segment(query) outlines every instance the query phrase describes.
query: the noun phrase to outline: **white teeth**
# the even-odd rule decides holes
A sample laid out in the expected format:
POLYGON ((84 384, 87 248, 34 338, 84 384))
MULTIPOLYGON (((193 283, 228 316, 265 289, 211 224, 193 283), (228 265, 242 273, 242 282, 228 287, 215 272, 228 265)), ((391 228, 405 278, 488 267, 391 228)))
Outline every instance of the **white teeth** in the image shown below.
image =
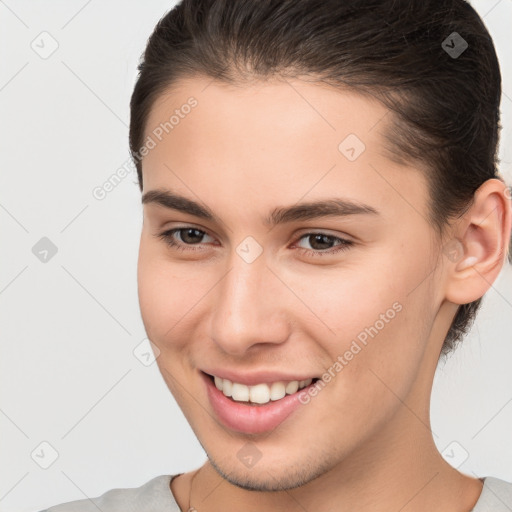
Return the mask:
POLYGON ((215 384, 217 388, 218 389, 222 391, 223 389, 223 379, 222 379, 218 377, 214 377, 215 384))
POLYGON ((250 401, 254 403, 264 404, 270 402, 270 391, 268 385, 264 383, 249 387, 249 393, 250 401))
POLYGON ((299 386, 299 382, 297 381, 290 381, 286 386, 286 393, 288 394, 292 394, 294 393, 298 390, 299 386))
POLYGON ((282 398, 286 395, 285 383, 283 382, 276 382, 271 385, 270 390, 270 399, 273 400, 278 400, 282 398))
POLYGON ((233 383, 227 379, 223 379, 223 388, 222 390, 225 396, 230 397, 232 394, 232 389, 233 383))
POLYGON ((233 383, 232 386, 232 395, 231 395, 234 400, 241 401, 249 401, 249 387, 245 385, 237 383, 233 383))
POLYGON ((249 386, 214 376, 215 385, 225 396, 230 397, 237 401, 248 402, 260 404, 265 404, 272 400, 273 401, 279 400, 287 394, 292 394, 305 387, 311 384, 312 378, 298 381, 297 380, 288 382, 280 381, 275 382, 270 385, 263 383, 252 386, 249 386))

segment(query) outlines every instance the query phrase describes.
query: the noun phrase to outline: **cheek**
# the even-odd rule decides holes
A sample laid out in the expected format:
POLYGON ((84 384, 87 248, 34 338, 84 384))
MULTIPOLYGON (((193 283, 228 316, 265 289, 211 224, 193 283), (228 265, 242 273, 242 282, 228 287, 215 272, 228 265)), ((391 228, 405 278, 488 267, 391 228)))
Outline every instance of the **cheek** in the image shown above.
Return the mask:
POLYGON ((172 338, 172 330, 186 314, 189 295, 182 291, 193 288, 192 280, 184 273, 179 272, 163 256, 161 251, 154 248, 149 244, 145 242, 143 237, 140 245, 137 271, 138 295, 141 314, 146 331, 151 341, 160 347, 165 344, 165 340, 172 338))
POLYGON ((302 300, 309 310, 303 318, 302 327, 308 330, 313 339, 324 339, 326 345, 330 345, 329 353, 335 350, 336 355, 348 349, 351 342, 356 339, 363 343, 377 337, 383 337, 384 333, 390 330, 389 326, 398 321, 406 293, 408 278, 404 276, 397 276, 391 283, 389 277, 393 274, 385 270, 385 263, 380 259, 378 266, 373 262, 366 264, 359 262, 338 267, 312 271, 308 279, 304 278, 304 273, 285 276, 287 283, 302 300), (318 330, 319 322, 323 325, 321 337, 318 330))
MULTIPOLYGON (((364 272, 354 268, 334 275, 316 279, 308 295, 312 305, 317 306, 322 320, 333 330, 321 342, 329 357, 329 366, 339 363, 330 372, 341 376, 334 379, 340 382, 339 389, 349 403, 356 397, 351 406, 358 410, 363 405, 368 406, 378 405, 379 401, 397 401, 389 387, 400 396, 404 396, 413 384, 423 359, 435 311, 430 280, 424 278, 429 275, 428 263, 403 253, 401 257, 390 253, 388 257, 382 257, 377 265, 365 266, 364 272), (403 262, 397 267, 397 261, 403 262)), ((309 333, 318 340, 318 334, 309 333)))
POLYGON ((343 335, 338 335, 335 341, 328 346, 329 362, 325 369, 331 376, 325 392, 326 396, 330 396, 329 407, 316 407, 315 411, 319 424, 323 424, 333 437, 341 430, 345 433, 346 438, 354 443, 363 432, 368 435, 380 428, 400 409, 402 402, 413 390, 423 360, 424 348, 420 341, 426 337, 419 324, 414 327, 416 313, 411 314, 411 306, 402 299, 399 304, 395 301, 395 308, 389 309, 387 301, 383 302, 384 307, 359 308, 356 312, 359 317, 348 321, 349 327, 343 335), (379 313, 387 313, 388 323, 379 318, 379 313))
POLYGON ((144 326, 149 339, 158 347, 161 353, 160 362, 164 360, 169 367, 175 367, 178 353, 189 354, 194 350, 192 340, 200 338, 199 331, 205 324, 203 320, 208 317, 209 299, 208 292, 212 289, 219 278, 212 270, 197 267, 197 262, 190 265, 180 262, 173 262, 166 253, 165 249, 145 240, 143 235, 140 246, 137 273, 139 305, 144 326))

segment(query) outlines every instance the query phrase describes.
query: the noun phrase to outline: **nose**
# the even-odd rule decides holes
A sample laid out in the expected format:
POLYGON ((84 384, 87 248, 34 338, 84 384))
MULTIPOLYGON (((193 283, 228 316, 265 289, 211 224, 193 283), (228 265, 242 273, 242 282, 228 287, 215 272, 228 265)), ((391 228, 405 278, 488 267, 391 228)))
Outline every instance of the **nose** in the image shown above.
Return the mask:
POLYGON ((262 349, 266 343, 276 345, 286 341, 290 334, 290 323, 287 317, 286 301, 291 299, 285 296, 283 283, 267 268, 267 262, 262 255, 252 262, 248 263, 235 254, 230 260, 229 270, 216 288, 216 293, 213 299, 213 315, 211 327, 211 336, 213 340, 224 352, 236 356, 242 356, 254 346, 259 345, 262 349))

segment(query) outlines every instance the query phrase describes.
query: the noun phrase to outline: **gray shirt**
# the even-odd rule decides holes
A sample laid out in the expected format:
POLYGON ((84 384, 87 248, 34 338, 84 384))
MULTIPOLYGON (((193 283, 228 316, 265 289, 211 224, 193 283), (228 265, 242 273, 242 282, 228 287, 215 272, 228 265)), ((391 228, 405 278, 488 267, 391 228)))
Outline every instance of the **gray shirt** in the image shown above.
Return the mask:
MULTIPOLYGON (((163 475, 155 477, 138 488, 111 489, 97 498, 78 500, 53 506, 41 512, 96 512, 100 511, 105 512, 181 512, 179 507, 170 489, 170 480, 177 475, 163 475)), ((512 508, 512 483, 493 477, 486 477, 481 495, 472 512, 510 512, 512 508)))

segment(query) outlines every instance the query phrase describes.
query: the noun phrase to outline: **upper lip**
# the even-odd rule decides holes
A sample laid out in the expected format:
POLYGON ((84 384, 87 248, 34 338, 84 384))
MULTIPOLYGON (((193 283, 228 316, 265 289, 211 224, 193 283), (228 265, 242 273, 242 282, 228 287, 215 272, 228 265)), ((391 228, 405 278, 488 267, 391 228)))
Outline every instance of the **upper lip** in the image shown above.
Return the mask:
POLYGON ((244 384, 248 386, 256 385, 262 383, 270 384, 279 381, 298 381, 317 378, 318 377, 308 374, 288 374, 281 372, 268 370, 250 371, 241 373, 230 369, 203 369, 202 371, 207 374, 232 381, 237 383, 244 384))

